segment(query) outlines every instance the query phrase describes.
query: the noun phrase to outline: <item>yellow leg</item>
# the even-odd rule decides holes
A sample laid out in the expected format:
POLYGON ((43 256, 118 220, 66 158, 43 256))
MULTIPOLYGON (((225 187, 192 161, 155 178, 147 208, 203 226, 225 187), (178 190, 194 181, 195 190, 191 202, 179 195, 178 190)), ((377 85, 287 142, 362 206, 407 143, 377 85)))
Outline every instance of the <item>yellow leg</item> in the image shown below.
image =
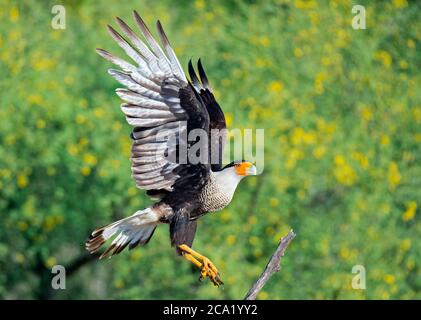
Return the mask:
POLYGON ((191 254, 185 253, 184 252, 183 257, 184 257, 189 261, 196 265, 199 269, 200 268, 202 267, 202 263, 200 262, 194 257, 191 254))
POLYGON ((201 279, 208 277, 215 286, 219 286, 223 284, 219 276, 218 270, 212 262, 206 257, 200 254, 192 249, 187 245, 183 244, 184 245, 179 245, 179 249, 181 250, 184 257, 189 261, 195 264, 199 268, 201 269, 201 279), (202 262, 197 261, 201 260, 202 262))

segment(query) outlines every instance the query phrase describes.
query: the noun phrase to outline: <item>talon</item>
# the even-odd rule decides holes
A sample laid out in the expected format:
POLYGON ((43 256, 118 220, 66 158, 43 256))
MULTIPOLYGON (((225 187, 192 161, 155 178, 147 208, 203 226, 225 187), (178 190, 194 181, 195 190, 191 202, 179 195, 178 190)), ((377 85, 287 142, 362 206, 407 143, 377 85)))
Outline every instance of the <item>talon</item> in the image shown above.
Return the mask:
POLYGON ((200 270, 200 274, 199 281, 201 281, 207 277, 208 277, 213 284, 218 287, 224 284, 219 276, 219 271, 211 261, 206 257, 196 252, 186 245, 180 245, 179 248, 181 251, 183 256, 188 260, 197 266, 200 270))

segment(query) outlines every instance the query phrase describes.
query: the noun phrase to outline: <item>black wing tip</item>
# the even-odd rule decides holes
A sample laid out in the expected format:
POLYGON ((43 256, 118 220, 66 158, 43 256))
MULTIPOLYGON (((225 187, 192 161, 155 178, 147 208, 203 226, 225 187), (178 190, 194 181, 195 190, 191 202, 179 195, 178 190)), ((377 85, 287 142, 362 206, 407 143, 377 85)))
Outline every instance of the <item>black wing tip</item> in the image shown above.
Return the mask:
POLYGON ((206 89, 210 89, 209 84, 209 82, 203 67, 201 60, 201 58, 199 58, 197 63, 199 74, 202 84, 206 89))
POLYGON ((138 16, 140 19, 140 15, 137 10, 133 10, 133 14, 134 16, 138 16))
POLYGON ((191 78, 192 74, 193 72, 194 74, 194 70, 192 62, 192 58, 190 58, 188 62, 188 70, 191 78))
POLYGON ((111 35, 112 36, 117 36, 118 38, 119 34, 111 25, 107 24, 107 28, 109 32, 111 35))
POLYGON ((201 85, 199 79, 193 66, 192 60, 191 57, 188 63, 188 69, 189 75, 191 79, 193 86, 196 90, 200 90, 202 86, 201 85))
POLYGON ((100 228, 96 230, 92 232, 92 233, 89 237, 88 241, 86 241, 85 246, 86 250, 90 253, 92 254, 96 252, 105 242, 103 235, 104 228, 100 228))
POLYGON ((138 10, 134 10, 133 13, 134 18, 136 21, 137 22, 144 26, 145 28, 146 26, 146 25, 144 21, 140 15, 137 11, 138 10))
POLYGON ((170 43, 162 25, 160 21, 161 20, 157 20, 156 25, 158 32, 162 42, 163 43, 165 47, 170 46, 170 43))
POLYGON ((127 26, 127 25, 120 17, 116 16, 115 18, 117 23, 120 27, 123 26, 127 26))
POLYGON ((96 53, 102 56, 103 56, 103 55, 108 53, 107 51, 101 48, 95 48, 96 53))

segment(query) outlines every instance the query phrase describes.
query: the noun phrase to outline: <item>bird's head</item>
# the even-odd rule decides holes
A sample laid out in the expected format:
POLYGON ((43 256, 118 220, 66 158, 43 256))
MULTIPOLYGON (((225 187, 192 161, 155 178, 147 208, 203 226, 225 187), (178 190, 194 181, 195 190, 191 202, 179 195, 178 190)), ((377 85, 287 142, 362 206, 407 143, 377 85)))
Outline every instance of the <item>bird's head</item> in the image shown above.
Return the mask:
POLYGON ((257 170, 255 166, 251 162, 242 160, 243 161, 234 161, 224 167, 223 170, 229 170, 231 171, 239 177, 241 178, 252 175, 256 175, 257 174, 257 170))
POLYGON ((221 171, 214 172, 214 176, 219 187, 225 194, 232 197, 236 188, 240 182, 244 177, 257 174, 257 170, 255 166, 251 162, 245 161, 234 161, 224 167, 221 171))

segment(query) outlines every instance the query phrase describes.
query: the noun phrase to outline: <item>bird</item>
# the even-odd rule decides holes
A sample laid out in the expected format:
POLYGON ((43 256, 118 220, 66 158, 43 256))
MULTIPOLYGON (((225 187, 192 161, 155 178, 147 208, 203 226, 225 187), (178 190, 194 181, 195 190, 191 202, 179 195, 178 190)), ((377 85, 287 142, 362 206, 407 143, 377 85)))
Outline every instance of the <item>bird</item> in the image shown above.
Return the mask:
POLYGON ((147 245, 158 225, 165 224, 169 225, 170 241, 178 254, 196 266, 200 272, 199 279, 209 278, 216 287, 223 284, 219 271, 208 257, 194 250, 192 246, 196 233, 198 219, 210 212, 220 211, 229 204, 240 181, 245 177, 258 174, 256 167, 251 161, 239 160, 224 165, 222 159, 226 137, 226 122, 224 114, 214 95, 200 58, 197 63, 198 76, 190 58, 188 65, 188 80, 159 20, 156 23, 161 45, 156 40, 137 11, 133 13, 134 20, 142 35, 140 38, 121 18, 115 17, 123 35, 108 24, 108 30, 111 36, 133 62, 128 62, 100 48, 95 49, 98 54, 120 69, 109 69, 108 73, 125 87, 116 89, 116 93, 122 100, 121 108, 129 125, 133 127, 130 136, 132 140, 131 153, 131 172, 137 187, 143 190, 156 202, 144 209, 138 210, 132 215, 94 230, 85 244, 87 250, 91 253, 97 252, 108 240, 112 241, 106 250, 100 255, 100 259, 113 256, 123 251, 126 247, 130 250, 138 246, 147 245), (191 141, 185 137, 196 130, 205 134, 191 141), (199 161, 190 155, 197 155, 199 149, 199 161))

